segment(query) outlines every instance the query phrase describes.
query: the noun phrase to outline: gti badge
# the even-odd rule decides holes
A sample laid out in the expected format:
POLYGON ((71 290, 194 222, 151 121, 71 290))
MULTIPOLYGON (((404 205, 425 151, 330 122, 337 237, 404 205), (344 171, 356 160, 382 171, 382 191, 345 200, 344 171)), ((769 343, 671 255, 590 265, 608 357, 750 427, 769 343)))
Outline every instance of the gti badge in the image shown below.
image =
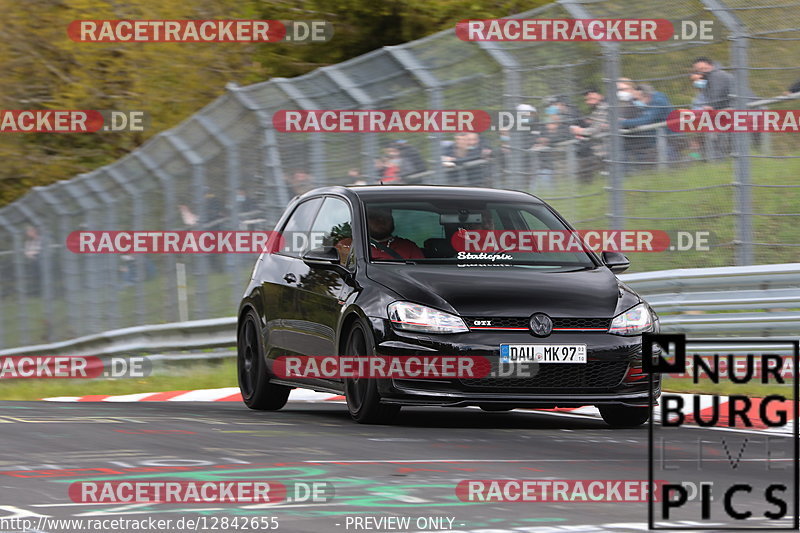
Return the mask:
POLYGON ((551 318, 547 315, 543 313, 534 313, 530 319, 529 324, 532 334, 538 337, 545 337, 551 334, 553 325, 551 318))

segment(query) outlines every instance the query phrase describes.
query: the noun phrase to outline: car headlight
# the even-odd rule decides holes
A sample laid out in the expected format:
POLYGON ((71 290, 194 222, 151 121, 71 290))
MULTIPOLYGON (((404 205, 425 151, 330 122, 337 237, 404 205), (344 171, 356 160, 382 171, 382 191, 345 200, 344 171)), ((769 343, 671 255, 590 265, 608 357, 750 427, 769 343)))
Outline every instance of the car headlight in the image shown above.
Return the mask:
POLYGON ((609 328, 608 332, 612 334, 627 336, 638 335, 644 332, 652 331, 653 327, 653 317, 646 304, 641 303, 614 317, 609 328))
POLYGON ((394 302, 388 306, 389 318, 395 328, 410 331, 433 333, 462 333, 470 331, 461 318, 455 315, 417 304, 406 302, 394 302))

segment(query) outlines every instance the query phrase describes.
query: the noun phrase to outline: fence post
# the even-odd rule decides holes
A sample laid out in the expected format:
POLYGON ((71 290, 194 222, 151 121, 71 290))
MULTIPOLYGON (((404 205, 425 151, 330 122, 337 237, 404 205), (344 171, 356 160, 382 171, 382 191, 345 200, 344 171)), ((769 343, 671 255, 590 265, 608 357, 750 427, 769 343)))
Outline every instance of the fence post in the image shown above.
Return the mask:
POLYGON ((19 337, 17 341, 20 346, 30 344, 30 325, 29 327, 30 316, 26 291, 25 269, 23 263, 23 241, 20 235, 21 229, 8 221, 4 216, 0 215, 0 225, 12 236, 13 242, 13 252, 12 259, 14 266, 14 276, 17 282, 14 284, 17 298, 17 308, 14 313, 17 317, 17 330, 19 333, 19 337))
MULTIPOLYGON (((133 208, 132 212, 133 218, 132 227, 124 229, 135 231, 144 230, 142 198, 138 190, 113 164, 103 168, 112 180, 123 189, 124 192, 131 198, 133 208)), ((135 313, 138 318, 135 322, 137 324, 143 324, 147 322, 147 315, 144 285, 146 280, 146 270, 144 266, 145 256, 140 254, 134 254, 134 268, 136 284, 136 296, 135 313)), ((115 282, 113 292, 119 295, 119 290, 115 288, 120 286, 115 282)), ((117 309, 119 297, 115 298, 117 309)))
MULTIPOLYGON (((326 161, 325 138, 323 133, 319 132, 315 132, 310 134, 311 141, 309 158, 311 165, 310 171, 313 182, 315 186, 328 185, 328 177, 326 173, 326 161)), ((292 84, 291 80, 284 78, 275 78, 271 81, 286 94, 288 98, 295 102, 303 110, 312 110, 319 109, 319 106, 311 99, 307 97, 297 88, 292 84)))
MULTIPOLYGON (((97 300, 93 290, 96 281, 95 276, 96 264, 91 261, 92 257, 86 254, 81 254, 78 261, 79 265, 78 272, 78 285, 80 289, 78 293, 79 308, 75 310, 83 319, 81 323, 82 327, 75 333, 79 336, 99 331, 95 317, 98 309, 97 305, 92 306, 92 302, 97 300)), ((64 183, 64 190, 79 206, 84 217, 84 222, 78 226, 78 230, 86 230, 98 227, 92 210, 96 207, 95 202, 82 191, 77 190, 78 179, 74 179, 64 183)))
MULTIPOLYGON (((504 82, 504 103, 508 111, 515 112, 517 105, 521 103, 522 91, 522 83, 519 62, 510 54, 504 50, 496 43, 490 42, 476 41, 477 45, 487 53, 502 69, 504 82)), ((510 132, 510 148, 507 171, 509 180, 503 184, 513 189, 526 189, 530 184, 530 168, 525 168, 524 162, 528 153, 530 146, 523 146, 524 139, 530 141, 531 135, 516 128, 510 132)))
POLYGON ((255 101, 242 89, 234 83, 229 83, 226 88, 243 108, 253 112, 257 115, 259 124, 264 130, 262 145, 263 164, 266 174, 272 178, 275 189, 275 199, 273 207, 279 215, 291 199, 291 195, 284 175, 278 142, 270 114, 259 107, 255 101))
MULTIPOLYGON (((329 79, 358 104, 361 109, 365 110, 374 106, 374 102, 365 91, 361 89, 354 83, 350 79, 346 74, 334 66, 328 66, 320 69, 329 79)), ((362 133, 362 166, 361 173, 374 181, 377 181, 376 169, 374 163, 378 156, 378 150, 377 135, 373 132, 362 133)))
MULTIPOLYGON (((66 241, 71 229, 68 217, 68 211, 55 197, 49 187, 33 187, 34 192, 40 196, 45 204, 53 211, 60 220, 57 238, 61 249, 61 269, 63 289, 62 293, 65 312, 63 318, 67 325, 67 337, 75 336, 77 329, 75 325, 77 315, 72 303, 72 297, 74 293, 73 280, 76 275, 75 256, 66 246, 66 241)), ((53 300, 58 300, 58 294, 53 300)))
MULTIPOLYGON (((598 43, 602 51, 605 92, 605 100, 608 106, 609 134, 609 164, 610 208, 611 228, 618 230, 624 228, 624 198, 622 189, 624 177, 624 156, 623 145, 619 125, 619 109, 616 94, 616 82, 621 77, 620 66, 620 51, 618 43, 602 41, 598 43)), ((586 9, 583 4, 575 0, 559 0, 558 3, 564 7, 574 19, 589 19, 594 18, 586 9)))
MULTIPOLYGON (((35 227, 39 234, 40 242, 39 260, 41 266, 36 274, 40 274, 42 278, 34 280, 34 283, 41 283, 41 291, 39 294, 41 305, 41 319, 44 324, 45 335, 44 339, 48 342, 52 341, 52 329, 49 323, 49 319, 52 315, 47 311, 50 302, 54 302, 53 293, 52 260, 50 245, 52 238, 49 231, 45 227, 40 216, 33 212, 33 210, 23 202, 18 202, 13 205, 25 218, 31 226, 35 227)), ((30 271, 25 273, 30 276, 30 271)), ((32 289, 31 285, 27 289, 32 289)))
POLYGON ((657 163, 658 171, 662 171, 667 169, 668 155, 668 147, 666 131, 665 127, 658 127, 656 130, 657 163))
MULTIPOLYGON (((735 261, 737 266, 750 265, 754 263, 752 224, 752 191, 750 157, 750 134, 746 132, 733 132, 734 179, 733 184, 737 195, 734 199, 736 220, 735 261)), ((748 41, 750 35, 746 26, 728 7, 723 0, 701 0, 706 7, 720 20, 731 33, 731 64, 734 74, 734 83, 733 108, 738 109, 748 109, 749 88, 748 69, 748 41)))
MULTIPOLYGON (((233 231, 239 231, 239 214, 236 199, 237 192, 241 186, 240 163, 238 149, 235 143, 226 135, 220 129, 217 125, 206 116, 198 115, 196 120, 220 146, 225 151, 228 194, 228 203, 230 207, 229 229, 233 231)), ((237 254, 225 254, 224 264, 230 290, 232 305, 237 306, 239 299, 236 289, 240 284, 235 273, 236 271, 237 259, 241 257, 237 254)))
MULTIPOLYGON (((197 217, 200 224, 207 222, 205 200, 205 171, 204 160, 179 137, 172 131, 164 132, 164 136, 177 152, 192 168, 193 191, 197 217)), ((209 290, 208 277, 209 271, 207 258, 206 254, 198 254, 193 260, 195 279, 194 305, 192 307, 195 311, 195 318, 208 318, 208 294, 209 290)))
MULTIPOLYGON (((571 190, 576 191, 580 191, 578 175, 577 142, 573 140, 566 143, 566 150, 565 159, 567 179, 571 190)), ((580 215, 578 206, 580 201, 576 199, 570 203, 570 217, 572 221, 578 220, 580 215)))
MULTIPOLYGON (((443 109, 444 104, 440 80, 420 63, 413 54, 402 46, 387 46, 383 49, 416 79, 428 94, 429 108, 435 110, 443 109)), ((442 159, 442 133, 435 132, 429 135, 431 142, 431 162, 434 173, 434 184, 446 184, 442 159)))
MULTIPOLYGON (((173 177, 169 175, 155 163, 145 149, 133 151, 133 155, 141 162, 145 169, 157 178, 164 192, 164 203, 163 224, 165 230, 177 230, 177 205, 173 177)), ((173 274, 177 260, 174 254, 167 254, 167 266, 164 273, 168 296, 165 300, 164 314, 163 318, 165 322, 177 321, 177 306, 171 304, 177 297, 177 284, 173 274)))
MULTIPOLYGON (((94 276, 97 288, 104 288, 98 301, 103 302, 98 310, 103 330, 116 329, 119 306, 119 300, 117 296, 118 278, 118 256, 114 254, 106 254, 96 259, 100 266, 98 275, 94 276)), ((101 207, 105 212, 104 231, 117 230, 116 215, 116 201, 113 196, 104 189, 95 179, 96 173, 91 173, 82 178, 86 182, 86 186, 96 194, 102 201, 101 207)), ((99 169, 98 173, 105 169, 99 169)))

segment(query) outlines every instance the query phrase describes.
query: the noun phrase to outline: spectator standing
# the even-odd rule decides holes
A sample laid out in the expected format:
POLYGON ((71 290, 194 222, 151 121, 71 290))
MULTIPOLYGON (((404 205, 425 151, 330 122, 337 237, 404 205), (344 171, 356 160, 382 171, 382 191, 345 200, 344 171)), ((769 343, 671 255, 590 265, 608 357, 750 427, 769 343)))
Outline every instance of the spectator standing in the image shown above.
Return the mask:
MULTIPOLYGON (((707 57, 697 57, 692 64, 692 73, 703 76, 706 82, 700 90, 704 101, 704 110, 715 110, 732 108, 731 96, 735 80, 731 74, 722 70, 718 63, 707 57)), ((726 156, 731 153, 731 136, 727 134, 707 134, 706 139, 706 144, 709 151, 709 158, 713 159, 726 156)))
POLYGON ((705 101, 705 105, 704 109, 712 110, 725 109, 731 108, 732 104, 731 99, 734 79, 731 74, 722 70, 718 63, 706 57, 699 57, 692 63, 693 74, 701 75, 706 81, 700 89, 705 101))
MULTIPOLYGON (((623 121, 635 118, 641 113, 640 108, 635 104, 636 90, 636 86, 630 78, 620 78, 616 84, 617 88, 618 116, 619 121, 623 121)), ((630 163, 635 160, 636 155, 640 150, 643 143, 639 135, 634 133, 622 135, 623 163, 623 168, 626 174, 632 169, 630 163)))
POLYGON ((288 184, 289 188, 293 195, 298 195, 303 194, 314 188, 312 176, 306 171, 301 169, 296 169, 290 174, 288 184))
POLYGON ((608 135, 603 135, 609 130, 608 106, 603 95, 597 88, 591 87, 583 92, 584 100, 591 112, 582 120, 582 124, 571 126, 570 131, 581 143, 578 148, 579 162, 579 180, 585 183, 591 181, 598 169, 602 170, 605 165, 604 161, 608 158, 608 135))
POLYGON ((534 172, 535 178, 534 188, 538 190, 552 186, 554 174, 564 174, 565 160, 565 149, 558 144, 572 139, 571 127, 578 123, 578 113, 563 97, 555 96, 548 99, 548 105, 545 110, 545 120, 540 132, 532 149, 535 156, 534 172))
MULTIPOLYGON (((663 92, 657 91, 649 84, 640 84, 636 87, 634 104, 640 108, 638 116, 620 121, 620 128, 627 129, 639 127, 666 121, 669 114, 673 109, 668 97, 663 92)), ((637 132, 637 138, 636 151, 632 154, 632 159, 638 162, 647 163, 656 161, 657 131, 654 129, 637 132)), ((674 153, 669 147, 667 157, 670 161, 675 159, 674 153)))
POLYGON ((391 145, 384 148, 382 155, 376 161, 376 172, 381 183, 391 184, 392 183, 400 183, 401 171, 401 162, 400 152, 396 146, 391 145))
POLYGON ((483 146, 479 135, 474 132, 460 132, 455 134, 453 143, 443 149, 442 165, 452 170, 448 173, 460 183, 467 185, 481 185, 485 178, 485 165, 476 163, 492 152, 487 146, 483 146))
POLYGON ((41 294, 41 264, 42 240, 38 230, 35 226, 28 224, 25 229, 25 239, 23 247, 23 253, 25 264, 25 273, 27 280, 27 290, 29 295, 38 296, 41 294))
POLYGON ((400 160, 400 176, 405 177, 427 171, 427 166, 418 149, 403 139, 399 139, 392 144, 398 149, 400 160))
MULTIPOLYGON (((691 110, 702 110, 706 108, 707 104, 706 98, 703 89, 709 84, 705 74, 692 72, 690 75, 690 80, 696 92, 691 102, 691 110)), ((704 139, 702 135, 697 134, 690 135, 687 141, 684 141, 688 148, 688 154, 691 159, 698 160, 702 160, 703 156, 701 155, 704 150, 704 139)))

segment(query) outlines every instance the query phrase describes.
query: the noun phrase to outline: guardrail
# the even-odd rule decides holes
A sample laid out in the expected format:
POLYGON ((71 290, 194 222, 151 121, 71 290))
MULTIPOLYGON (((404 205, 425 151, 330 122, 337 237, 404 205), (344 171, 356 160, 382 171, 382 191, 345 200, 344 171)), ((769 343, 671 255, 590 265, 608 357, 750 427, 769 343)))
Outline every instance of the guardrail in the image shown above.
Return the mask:
POLYGON ((49 355, 102 356, 146 352, 158 352, 180 350, 196 350, 236 346, 236 317, 221 318, 139 326, 108 331, 101 333, 49 344, 44 344, 8 349, 0 351, 0 356, 49 355))
POLYGON ((725 335, 765 337, 797 337, 800 332, 800 262, 791 264, 670 270, 627 275, 620 278, 646 298, 659 314, 663 332, 680 332, 692 336, 718 336, 725 335))
MULTIPOLYGON (((663 332, 685 333, 691 337, 732 337, 793 339, 800 337, 800 263, 757 266, 681 269, 622 275, 620 279, 644 297, 659 313, 663 332)), ((106 355, 183 350, 196 350, 236 346, 236 317, 219 318, 124 328, 55 343, 0 350, 0 356, 23 355, 106 355)), ((722 340, 712 349, 735 352, 754 348, 728 345, 722 340)))

